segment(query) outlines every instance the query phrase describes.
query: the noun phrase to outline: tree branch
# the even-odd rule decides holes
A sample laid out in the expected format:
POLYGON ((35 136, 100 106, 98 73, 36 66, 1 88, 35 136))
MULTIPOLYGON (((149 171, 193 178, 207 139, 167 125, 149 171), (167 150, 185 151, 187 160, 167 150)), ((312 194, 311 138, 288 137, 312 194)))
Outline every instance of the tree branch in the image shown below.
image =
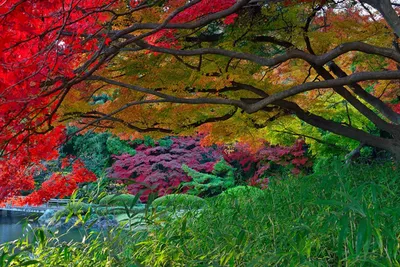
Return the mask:
POLYGON ((202 48, 190 50, 180 50, 154 46, 142 41, 138 41, 134 43, 143 49, 147 49, 151 51, 179 56, 191 56, 211 54, 224 56, 234 58, 248 60, 263 66, 267 66, 271 67, 287 61, 291 59, 301 59, 311 64, 322 66, 340 56, 351 51, 355 51, 382 56, 393 60, 400 63, 400 54, 394 50, 389 48, 379 47, 360 42, 355 42, 345 43, 340 45, 326 53, 318 56, 307 53, 297 49, 292 49, 281 55, 271 58, 266 58, 252 54, 238 52, 215 48, 202 48))
MULTIPOLYGON (((360 97, 365 101, 374 107, 383 115, 392 122, 396 124, 400 124, 400 115, 395 112, 381 100, 373 95, 366 92, 359 84, 355 83, 351 83, 350 86, 353 90, 354 93, 360 97)), ((328 65, 328 66, 333 73, 339 78, 348 77, 348 76, 336 63, 332 62, 331 61, 328 65)))
POLYGON ((287 90, 274 94, 250 106, 245 112, 251 113, 255 112, 259 110, 263 107, 274 102, 297 94, 315 89, 332 88, 351 84, 362 81, 373 80, 383 80, 400 79, 400 71, 386 71, 382 72, 362 72, 353 74, 346 77, 328 80, 316 82, 310 82, 298 85, 291 88, 287 90))

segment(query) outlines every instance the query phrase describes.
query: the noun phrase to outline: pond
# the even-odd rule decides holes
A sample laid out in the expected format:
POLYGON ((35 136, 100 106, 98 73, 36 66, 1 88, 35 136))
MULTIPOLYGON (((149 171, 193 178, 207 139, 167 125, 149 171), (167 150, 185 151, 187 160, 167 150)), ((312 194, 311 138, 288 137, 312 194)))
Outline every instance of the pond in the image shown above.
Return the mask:
MULTIPOLYGON (((12 214, 12 216, 6 216, 0 215, 0 244, 10 241, 15 240, 22 237, 23 235, 28 233, 30 227, 23 227, 28 223, 32 228, 39 227, 39 225, 35 217, 27 217, 26 215, 16 214, 12 214)), ((66 234, 60 231, 63 235, 59 240, 66 241, 81 241, 84 233, 76 229, 69 231, 66 234)))

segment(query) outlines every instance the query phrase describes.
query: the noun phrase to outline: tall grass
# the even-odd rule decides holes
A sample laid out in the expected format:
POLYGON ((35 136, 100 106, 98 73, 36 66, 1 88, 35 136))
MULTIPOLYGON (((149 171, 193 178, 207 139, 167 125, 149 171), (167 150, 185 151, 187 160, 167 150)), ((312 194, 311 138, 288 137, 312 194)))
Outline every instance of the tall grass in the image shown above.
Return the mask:
POLYGON ((290 178, 278 181, 273 181, 268 190, 260 195, 231 195, 209 199, 209 208, 205 208, 200 215, 190 212, 178 218, 166 220, 164 216, 154 222, 154 226, 145 239, 133 245, 134 257, 147 266, 400 266, 399 246, 400 230, 400 173, 389 164, 384 166, 364 165, 343 166, 339 161, 318 166, 314 175, 298 178, 290 178))
MULTIPOLYGON (((136 267, 135 261, 125 255, 127 244, 132 242, 134 233, 125 230, 121 228, 109 229, 109 231, 96 232, 81 228, 80 234, 75 233, 73 238, 67 236, 69 232, 62 233, 50 231, 49 229, 33 227, 29 224, 24 224, 24 236, 17 240, 5 243, 0 245, 0 267, 28 266, 47 267, 90 267, 94 266, 99 267, 118 267, 122 266, 136 267), (66 239, 71 241, 65 241, 66 239)), ((83 223, 85 219, 81 217, 83 223)))
POLYGON ((35 242, 22 240, 0 247, 0 266, 127 266, 131 267, 138 266, 280 266, 400 266, 400 173, 396 167, 390 164, 382 165, 354 165, 348 166, 336 161, 318 164, 313 175, 297 178, 291 177, 281 180, 272 180, 268 189, 261 193, 256 190, 250 190, 246 193, 228 193, 205 200, 209 203, 201 209, 189 209, 185 211, 178 205, 175 212, 170 208, 161 212, 154 210, 145 214, 147 226, 138 230, 114 229, 118 233, 109 238, 91 237, 83 242, 58 243, 46 240, 42 233, 38 232, 35 242))

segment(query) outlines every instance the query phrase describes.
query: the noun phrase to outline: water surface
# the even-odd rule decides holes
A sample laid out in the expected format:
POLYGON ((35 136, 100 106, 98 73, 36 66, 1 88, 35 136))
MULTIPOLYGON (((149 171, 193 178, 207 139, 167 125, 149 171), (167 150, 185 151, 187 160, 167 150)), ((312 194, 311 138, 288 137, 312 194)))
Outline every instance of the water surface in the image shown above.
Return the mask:
MULTIPOLYGON (((6 216, 0 215, 0 244, 18 239, 31 232, 33 228, 40 227, 35 217, 26 217, 26 215, 20 214, 12 214, 12 216, 6 216)), ((63 241, 81 241, 84 233, 76 229, 70 231, 67 233, 60 231, 63 235, 60 239, 63 241)))

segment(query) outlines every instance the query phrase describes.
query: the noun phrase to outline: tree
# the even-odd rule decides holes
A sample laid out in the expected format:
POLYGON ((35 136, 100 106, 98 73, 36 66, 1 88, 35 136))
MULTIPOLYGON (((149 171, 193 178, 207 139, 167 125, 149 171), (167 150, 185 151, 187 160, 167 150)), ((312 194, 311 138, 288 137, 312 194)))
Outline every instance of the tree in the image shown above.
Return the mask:
POLYGON ((82 130, 93 128, 99 130, 112 129, 116 132, 134 131, 144 133, 188 133, 197 128, 206 132, 223 133, 230 138, 246 134, 251 136, 279 120, 295 117, 314 127, 356 140, 361 143, 390 151, 400 158, 400 117, 388 102, 397 98, 400 56, 398 40, 400 22, 397 13, 397 4, 386 1, 364 0, 360 1, 306 0, 281 1, 277 0, 210 0, 126 1, 82 0, 55 1, 12 0, 0 5, 0 120, 0 175, 1 199, 33 187, 33 174, 43 160, 52 159, 57 156, 57 147, 66 139, 64 126, 67 122, 81 126, 82 130), (339 118, 333 115, 335 111, 330 102, 334 98, 346 104, 345 116, 339 118), (351 121, 363 117, 383 134, 377 135, 351 121), (91 100, 98 95, 106 95, 102 104, 91 100))

